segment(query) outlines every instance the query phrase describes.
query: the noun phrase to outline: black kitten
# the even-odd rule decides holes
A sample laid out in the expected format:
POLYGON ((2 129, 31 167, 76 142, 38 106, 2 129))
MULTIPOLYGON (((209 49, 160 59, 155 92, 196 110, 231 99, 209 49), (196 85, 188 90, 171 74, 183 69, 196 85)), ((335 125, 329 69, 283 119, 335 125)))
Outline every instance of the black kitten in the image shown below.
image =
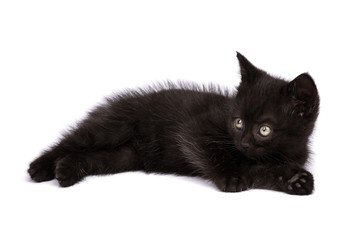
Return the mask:
POLYGON ((313 192, 313 175, 303 168, 308 158, 308 144, 319 110, 319 96, 313 79, 306 73, 300 75, 290 82, 273 77, 252 65, 245 57, 237 53, 241 71, 242 81, 235 95, 229 95, 214 87, 204 88, 194 86, 188 87, 145 91, 141 90, 123 94, 107 100, 106 104, 96 108, 81 123, 68 133, 56 144, 31 163, 28 171, 32 179, 38 183, 56 178, 61 186, 65 187, 73 185, 89 175, 106 174, 141 170, 146 172, 173 173, 181 175, 200 176, 211 181, 222 191, 237 192, 252 188, 272 189, 292 194, 305 195, 313 192))

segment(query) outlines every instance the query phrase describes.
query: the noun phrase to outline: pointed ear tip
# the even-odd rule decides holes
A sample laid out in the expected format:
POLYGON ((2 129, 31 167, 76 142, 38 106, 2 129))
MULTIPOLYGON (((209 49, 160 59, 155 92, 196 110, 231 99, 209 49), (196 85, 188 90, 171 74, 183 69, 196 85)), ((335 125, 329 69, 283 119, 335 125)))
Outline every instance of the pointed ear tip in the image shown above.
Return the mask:
POLYGON ((307 72, 305 72, 300 75, 302 75, 308 77, 312 78, 311 77, 311 75, 307 72))
POLYGON ((296 78, 296 79, 303 78, 301 79, 306 79, 310 80, 314 82, 313 78, 311 76, 308 72, 305 72, 301 74, 297 77, 296 78))
POLYGON ((315 82, 311 76, 306 72, 307 73, 303 73, 298 76, 292 81, 290 83, 291 86, 296 86, 295 89, 298 89, 294 91, 300 91, 300 92, 305 90, 310 93, 309 94, 313 96, 317 95, 317 88, 315 82))

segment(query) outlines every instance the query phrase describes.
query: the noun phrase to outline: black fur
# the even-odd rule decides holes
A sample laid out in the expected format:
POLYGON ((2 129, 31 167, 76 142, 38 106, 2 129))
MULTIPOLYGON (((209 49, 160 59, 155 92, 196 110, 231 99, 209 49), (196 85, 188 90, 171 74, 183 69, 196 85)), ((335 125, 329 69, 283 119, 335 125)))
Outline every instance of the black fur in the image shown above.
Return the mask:
POLYGON ((272 189, 292 194, 303 195, 313 193, 313 175, 303 168, 308 158, 308 144, 319 110, 319 96, 314 82, 308 73, 302 74, 290 82, 273 77, 252 65, 245 57, 237 53, 241 69, 242 81, 236 94, 230 94, 213 85, 209 87, 172 85, 166 88, 133 91, 108 99, 107 103, 90 112, 87 118, 62 137, 60 141, 32 162, 28 171, 32 179, 38 183, 56 178, 61 186, 65 187, 73 185, 89 175, 106 174, 141 170, 146 172, 171 173, 182 175, 199 176, 212 181, 221 191, 236 192, 252 188, 272 189), (260 135, 271 131, 268 136, 260 135))

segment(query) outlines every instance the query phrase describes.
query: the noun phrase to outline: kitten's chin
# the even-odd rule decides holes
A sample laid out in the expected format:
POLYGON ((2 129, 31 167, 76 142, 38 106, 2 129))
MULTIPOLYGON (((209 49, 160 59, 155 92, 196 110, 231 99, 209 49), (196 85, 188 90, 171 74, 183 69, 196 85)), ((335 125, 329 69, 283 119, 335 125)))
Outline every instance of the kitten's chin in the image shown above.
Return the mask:
POLYGON ((246 158, 250 160, 257 161, 259 159, 259 155, 258 155, 251 153, 243 153, 246 158))

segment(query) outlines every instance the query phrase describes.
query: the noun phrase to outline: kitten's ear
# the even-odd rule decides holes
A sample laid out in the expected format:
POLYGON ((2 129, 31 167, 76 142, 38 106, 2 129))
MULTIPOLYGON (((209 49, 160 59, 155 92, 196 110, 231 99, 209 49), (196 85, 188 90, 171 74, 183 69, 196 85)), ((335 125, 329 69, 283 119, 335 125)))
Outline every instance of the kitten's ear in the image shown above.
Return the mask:
POLYGON ((240 68, 241 77, 241 81, 245 83, 251 83, 255 81, 262 73, 264 71, 262 71, 254 66, 254 65, 241 54, 238 51, 237 53, 237 58, 239 62, 240 68))
POLYGON ((291 102, 294 108, 297 108, 299 112, 297 113, 301 116, 306 115, 313 112, 318 109, 319 102, 319 98, 317 88, 314 81, 311 76, 307 73, 303 73, 298 76, 292 81, 287 85, 287 90, 291 98, 291 102))

